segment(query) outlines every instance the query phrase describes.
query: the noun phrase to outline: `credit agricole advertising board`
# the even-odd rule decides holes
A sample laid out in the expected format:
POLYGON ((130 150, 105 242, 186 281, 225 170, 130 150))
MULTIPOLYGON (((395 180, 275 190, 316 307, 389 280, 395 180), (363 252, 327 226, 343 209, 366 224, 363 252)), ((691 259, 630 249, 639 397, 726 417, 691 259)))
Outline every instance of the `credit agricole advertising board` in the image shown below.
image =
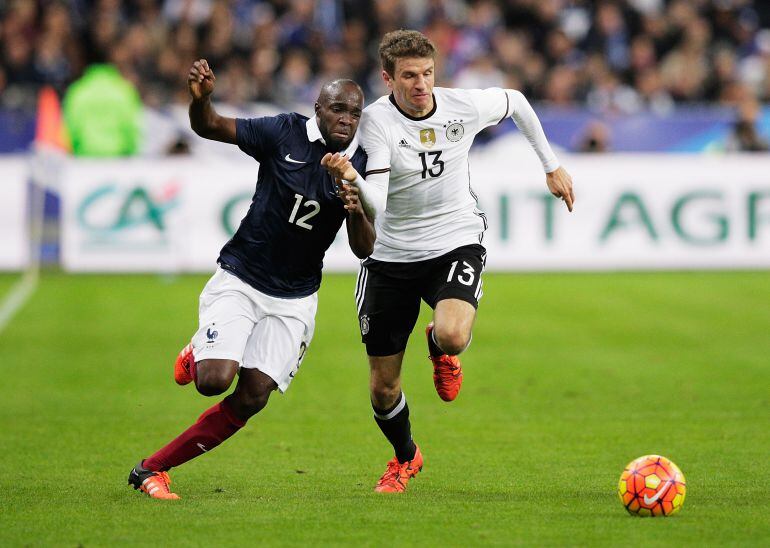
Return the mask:
MULTIPOLYGON (((575 181, 576 204, 573 214, 547 192, 542 171, 533 153, 526 151, 512 154, 499 147, 482 149, 471 157, 471 186, 489 223, 482 243, 488 248, 488 269, 502 271, 691 269, 737 269, 770 267, 770 159, 766 156, 630 155, 586 155, 561 157, 575 181)), ((229 239, 248 208, 257 180, 257 163, 188 160, 70 161, 62 171, 62 262, 70 271, 213 271, 219 248, 229 239)), ((348 249, 344 227, 325 257, 327 271, 356 271, 359 262, 348 249)), ((287 223, 294 211, 286 210, 287 223)))

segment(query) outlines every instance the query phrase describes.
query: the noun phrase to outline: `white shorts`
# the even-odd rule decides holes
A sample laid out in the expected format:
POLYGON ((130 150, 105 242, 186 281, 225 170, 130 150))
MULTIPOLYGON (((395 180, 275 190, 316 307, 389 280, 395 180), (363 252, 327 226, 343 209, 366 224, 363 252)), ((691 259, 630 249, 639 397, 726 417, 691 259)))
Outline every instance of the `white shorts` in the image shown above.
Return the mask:
POLYGON ((260 292, 230 273, 219 267, 201 292, 199 304, 199 328, 192 340, 195 361, 210 359, 224 359, 236 361, 244 368, 255 368, 272 378, 277 383, 279 391, 284 392, 296 374, 312 338, 318 299, 317 294, 295 299, 284 299, 270 296, 260 292))

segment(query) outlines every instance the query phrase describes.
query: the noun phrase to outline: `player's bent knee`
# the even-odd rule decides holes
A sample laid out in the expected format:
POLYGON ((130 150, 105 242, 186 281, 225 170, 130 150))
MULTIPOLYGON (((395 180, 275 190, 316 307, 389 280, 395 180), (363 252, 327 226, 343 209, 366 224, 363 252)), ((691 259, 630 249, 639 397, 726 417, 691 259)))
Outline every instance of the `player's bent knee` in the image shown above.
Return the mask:
POLYGON ((213 396, 221 394, 228 390, 238 370, 238 363, 231 360, 203 360, 196 365, 196 387, 199 393, 205 396, 213 396))
POLYGON ((214 379, 208 378, 208 379, 197 380, 196 387, 200 394, 206 396, 214 396, 219 395, 228 390, 230 383, 222 379, 214 379))
POLYGON ((372 402, 377 408, 384 409, 388 408, 395 404, 401 392, 400 383, 377 383, 373 382, 370 387, 371 397, 372 402))
POLYGON ((456 355, 462 353, 467 347, 470 341, 470 334, 467 334, 461 330, 451 330, 439 331, 437 330, 435 334, 436 343, 447 355, 456 355))

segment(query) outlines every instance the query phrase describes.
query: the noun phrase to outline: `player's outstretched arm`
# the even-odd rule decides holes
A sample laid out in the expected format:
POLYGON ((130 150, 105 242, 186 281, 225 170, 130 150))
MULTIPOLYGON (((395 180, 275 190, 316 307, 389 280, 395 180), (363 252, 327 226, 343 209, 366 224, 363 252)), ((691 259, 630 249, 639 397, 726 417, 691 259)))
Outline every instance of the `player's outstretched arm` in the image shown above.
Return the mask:
POLYGON ((573 211, 573 205, 575 200, 571 177, 563 167, 561 167, 547 140, 541 124, 536 114, 527 100, 522 93, 516 90, 505 90, 512 102, 512 112, 511 116, 519 129, 528 140, 540 159, 546 173, 546 183, 550 192, 555 196, 564 200, 569 211, 573 211))
POLYGON ((217 114, 211 103, 210 98, 215 86, 215 75, 204 58, 194 62, 188 74, 188 89, 192 98, 189 110, 190 124, 195 133, 205 138, 233 144, 236 144, 236 122, 234 118, 223 117, 217 114))

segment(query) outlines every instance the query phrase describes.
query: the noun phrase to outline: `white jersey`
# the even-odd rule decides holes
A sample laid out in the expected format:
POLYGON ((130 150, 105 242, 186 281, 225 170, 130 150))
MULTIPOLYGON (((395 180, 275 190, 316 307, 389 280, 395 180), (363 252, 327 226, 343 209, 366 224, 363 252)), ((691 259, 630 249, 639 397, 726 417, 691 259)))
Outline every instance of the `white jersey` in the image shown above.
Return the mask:
MULTIPOLYGON (((515 105, 523 100, 530 112, 523 121, 529 123, 534 119, 537 131, 524 132, 533 144, 548 172, 559 166, 546 141, 534 112, 519 92, 497 88, 482 90, 437 88, 433 89, 434 109, 422 118, 411 117, 400 109, 390 95, 382 97, 364 110, 358 133, 361 145, 368 155, 366 181, 382 181, 388 176, 386 206, 375 218, 376 238, 372 259, 394 262, 407 262, 438 257, 460 246, 481 243, 487 226, 486 216, 479 210, 473 189, 468 155, 475 136, 486 127, 496 124, 515 113, 515 105)), ((521 120, 514 116, 518 126, 521 120)))

